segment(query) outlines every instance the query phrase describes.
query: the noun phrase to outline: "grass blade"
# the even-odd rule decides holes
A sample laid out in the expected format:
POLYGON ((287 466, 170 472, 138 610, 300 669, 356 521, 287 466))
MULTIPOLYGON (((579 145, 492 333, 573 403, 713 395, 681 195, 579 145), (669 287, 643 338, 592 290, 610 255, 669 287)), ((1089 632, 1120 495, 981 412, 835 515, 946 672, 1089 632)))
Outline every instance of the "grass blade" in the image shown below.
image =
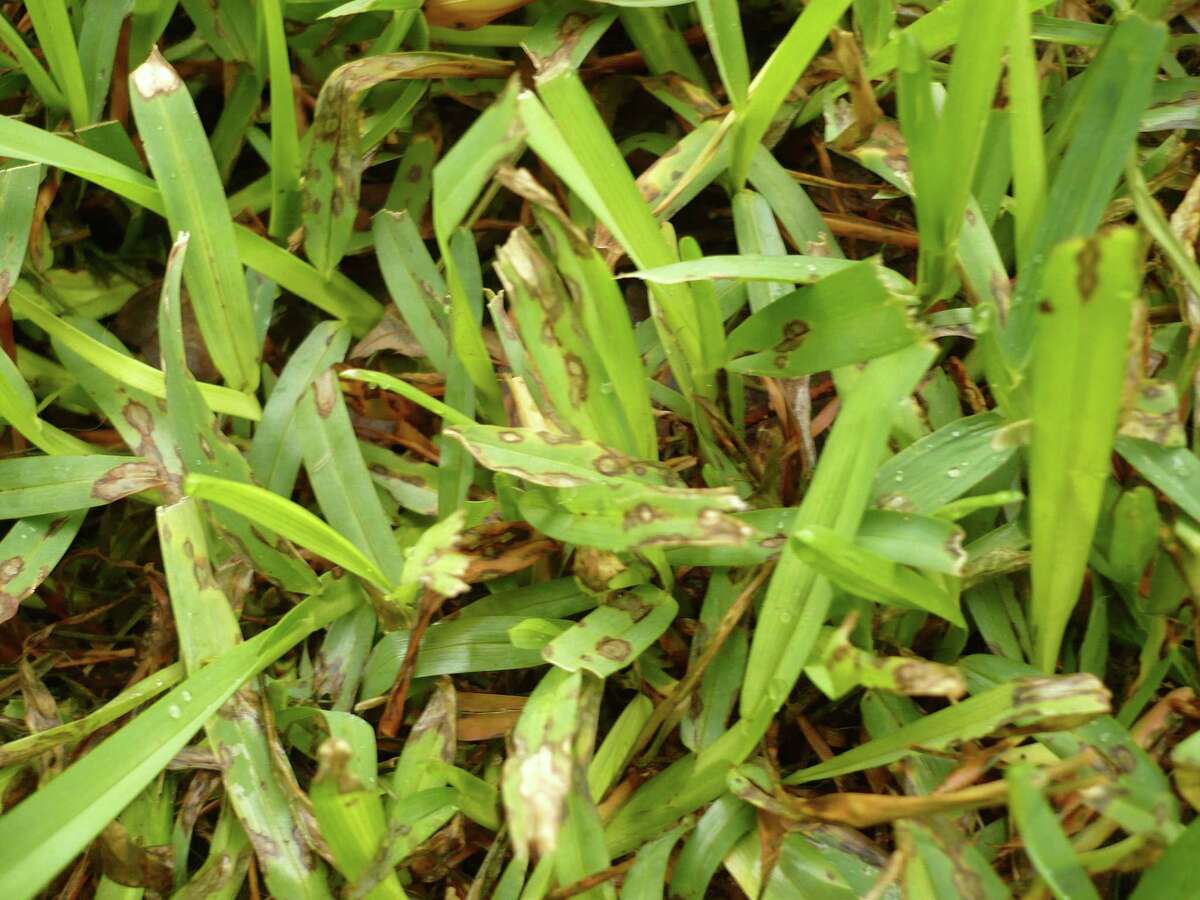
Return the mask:
POLYGON ((398 79, 504 77, 511 69, 511 63, 453 54, 429 53, 395 53, 363 58, 346 64, 331 74, 322 87, 314 114, 314 134, 304 164, 304 203, 305 251, 312 264, 327 278, 346 252, 357 211, 363 162, 359 145, 360 116, 359 103, 364 92, 375 85, 398 79))
POLYGON ((159 466, 133 458, 102 455, 39 457, 0 459, 0 518, 23 518, 31 516, 58 515, 105 504, 157 487, 162 483, 159 466))
POLYGON ((54 78, 63 91, 75 128, 82 128, 92 123, 92 117, 86 84, 73 29, 65 0, 30 0, 25 5, 54 78))
POLYGON ((357 547, 392 584, 399 583, 404 566, 403 557, 361 455, 337 379, 332 371, 325 371, 300 400, 296 421, 301 433, 305 435, 303 454, 306 470, 323 513, 340 537, 357 547))
MULTIPOLYGON (((794 521, 792 532, 811 525, 824 525, 847 537, 855 533, 868 498, 874 469, 889 428, 887 412, 912 389, 932 359, 932 347, 918 345, 871 362, 843 406, 808 491, 794 521)), ((756 720, 770 717, 761 710, 775 708, 786 698, 811 653, 833 598, 830 584, 793 554, 784 552, 770 582, 752 642, 741 698, 742 716, 756 720)))
POLYGON ((744 187, 754 153, 776 114, 842 14, 850 4, 851 0, 813 0, 805 8, 755 77, 750 86, 749 100, 740 114, 735 112, 731 142, 730 172, 734 188, 744 187))
POLYGON ((914 748, 933 749, 945 747, 954 741, 969 740, 991 734, 1026 734, 1074 727, 1111 712, 1111 695, 1099 680, 1087 673, 1065 676, 1023 679, 996 687, 949 707, 923 717, 889 734, 842 753, 830 760, 794 773, 784 780, 786 784, 802 784, 888 764, 914 753, 914 748))
POLYGON ((20 276, 32 227, 36 201, 41 177, 41 166, 36 164, 10 166, 0 171, 0 206, 5 213, 0 240, 0 303, 5 298, 20 276))
POLYGON ((1047 298, 1039 311, 1031 372, 1033 421, 1029 462, 1033 593, 1031 607, 1036 664, 1048 673, 1055 670, 1062 635, 1077 599, 1098 513, 1120 406, 1132 310, 1140 285, 1139 241, 1135 231, 1117 228, 1094 238, 1067 242, 1055 248, 1046 265, 1043 295, 1047 298))
MULTIPOLYGON (((245 457, 218 427, 187 367, 183 336, 180 291, 182 265, 188 237, 181 234, 168 258, 168 269, 164 280, 159 313, 159 339, 167 390, 167 416, 171 440, 165 448, 160 441, 159 457, 177 456, 186 470, 251 483, 251 469, 245 457)), ((317 579, 292 548, 272 533, 254 527, 241 516, 223 507, 213 510, 213 517, 220 528, 257 569, 291 591, 310 593, 320 588, 317 579)), ((227 553, 218 545, 216 556, 219 563, 227 553)))
MULTIPOLYGON (((54 338, 90 364, 114 379, 154 397, 166 398, 165 378, 161 372, 107 345, 53 314, 41 298, 19 285, 13 288, 10 298, 15 314, 28 318, 54 338)), ((199 388, 212 410, 253 420, 260 418, 261 411, 255 398, 241 391, 218 385, 202 384, 199 388)))
POLYGON ((1013 3, 1009 50, 1007 88, 1010 96, 1012 157, 1013 161, 1013 213, 1018 253, 1018 268, 1023 270, 1029 258, 1036 229, 1045 208, 1047 189, 1047 179, 1042 109, 1042 96, 1037 69, 1036 50, 1031 34, 1031 25, 1026 3, 1013 3))
POLYGON ((200 474, 190 474, 184 482, 184 489, 187 494, 225 506, 281 535, 287 539, 339 565, 381 589, 387 589, 387 580, 372 561, 344 536, 303 507, 260 487, 200 474))
POLYGON ((1075 95, 1073 107, 1065 113, 1051 136, 1047 157, 1053 168, 1045 206, 1046 214, 1038 224, 1028 257, 1030 263, 1021 274, 1003 341, 1010 358, 1020 362, 1028 360, 1033 344, 1037 304, 1041 297, 1041 269, 1054 245, 1069 238, 1090 235, 1098 226, 1130 154, 1140 118, 1150 100, 1150 91, 1165 40, 1165 28, 1134 13, 1125 17, 1109 36, 1099 55, 1083 76, 1085 81, 1075 95), (1070 136, 1061 160, 1054 167, 1056 135, 1060 144, 1070 136))
MULTIPOLYGON (((223 763, 222 776, 232 804, 250 839, 271 891, 290 897, 329 897, 323 866, 314 861, 306 836, 288 801, 287 782, 295 776, 276 767, 276 758, 283 753, 270 747, 272 737, 264 726, 264 698, 257 685, 247 685, 204 724, 209 746, 223 763)), ((229 654, 241 643, 241 632, 226 593, 218 586, 211 567, 209 545, 197 500, 188 498, 159 509, 157 517, 159 537, 182 657, 189 672, 195 675, 207 661, 229 654)))
POLYGON ((258 355, 252 314, 244 276, 238 257, 233 227, 224 200, 224 192, 199 119, 191 99, 177 73, 157 51, 130 75, 131 105, 152 171, 160 181, 167 218, 173 233, 185 231, 192 235, 193 249, 185 263, 185 278, 200 327, 214 363, 232 389, 252 391, 258 386, 258 355))
POLYGON ((86 511, 81 510, 63 515, 42 516, 17 520, 0 542, 0 624, 15 615, 21 602, 30 596, 56 566, 69 548, 85 518, 86 511))
POLYGON ((1035 769, 1026 763, 1011 766, 1006 770, 1005 779, 1010 788, 1010 804, 1011 814, 1022 839, 1026 853, 1037 871, 1055 896, 1061 900, 1099 900, 1100 896, 1075 855, 1075 851, 1058 822, 1056 813, 1042 794, 1036 782, 1035 769))
POLYGON ((300 147, 290 65, 284 25, 282 0, 264 0, 258 6, 258 28, 265 46, 270 89, 272 198, 269 235, 277 240, 285 240, 300 223, 300 147))
POLYGON ((9 898, 32 898, 64 867, 152 780, 243 683, 283 655, 304 638, 354 607, 360 597, 344 592, 335 580, 325 590, 294 608, 274 626, 231 650, 193 675, 31 797, 0 817, 0 893, 9 898))
POLYGON ((246 459, 254 477, 262 485, 283 496, 290 495, 303 450, 287 439, 299 400, 319 374, 343 359, 351 337, 345 326, 337 322, 325 322, 316 326, 294 351, 280 374, 266 403, 246 459))

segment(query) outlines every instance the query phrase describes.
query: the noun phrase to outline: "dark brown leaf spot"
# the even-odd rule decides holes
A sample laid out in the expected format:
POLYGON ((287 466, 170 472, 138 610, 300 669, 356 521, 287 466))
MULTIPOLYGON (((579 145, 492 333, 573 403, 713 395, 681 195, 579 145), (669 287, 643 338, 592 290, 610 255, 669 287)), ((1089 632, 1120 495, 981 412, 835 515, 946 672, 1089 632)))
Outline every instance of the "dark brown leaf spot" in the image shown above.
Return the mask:
POLYGON ((1099 282, 1098 266, 1100 259, 1099 241, 1093 238, 1086 240, 1076 259, 1078 268, 1077 285, 1081 298, 1084 303, 1089 301, 1099 282))
POLYGON ((773 349, 778 353, 787 353, 799 347, 805 337, 811 330, 810 326, 802 320, 796 320, 788 321, 783 328, 783 339, 776 344, 773 349))
POLYGON ((575 353, 566 353, 563 358, 564 366, 567 373, 571 402, 576 405, 580 405, 586 402, 588 395, 588 373, 581 359, 575 353))

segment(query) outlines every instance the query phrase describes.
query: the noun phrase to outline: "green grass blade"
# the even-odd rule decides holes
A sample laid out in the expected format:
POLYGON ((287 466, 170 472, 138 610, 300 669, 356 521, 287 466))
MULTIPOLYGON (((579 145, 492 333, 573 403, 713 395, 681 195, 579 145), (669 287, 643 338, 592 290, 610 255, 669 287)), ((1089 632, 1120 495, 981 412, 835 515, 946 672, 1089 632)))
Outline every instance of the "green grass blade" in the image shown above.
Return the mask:
POLYGON ((1033 593, 1031 607, 1036 664, 1048 673, 1055 670, 1062 636, 1080 590, 1109 463, 1120 405, 1132 310, 1140 285, 1140 250, 1136 231, 1117 228, 1094 238, 1067 242, 1054 248, 1046 265, 1042 296, 1046 298, 1039 310, 1031 370, 1033 423, 1029 462, 1033 593))
POLYGON ((277 240, 285 240, 299 224, 300 206, 300 148, 291 73, 281 0, 263 0, 258 7, 258 27, 265 45, 270 92, 272 200, 270 222, 270 235, 277 240))
MULTIPOLYGON (((41 298, 18 285, 9 297, 16 315, 26 317, 89 363, 114 379, 152 396, 165 399, 166 393, 165 380, 161 372, 107 345, 53 314, 41 298)), ((219 385, 201 384, 200 389, 212 410, 256 421, 262 414, 256 398, 241 391, 219 385)))
POLYGON ((728 256, 716 255, 632 272, 622 277, 637 278, 653 283, 668 284, 715 279, 735 279, 747 281, 783 281, 810 284, 855 265, 853 260, 815 256, 765 256, 748 253, 728 256))
POLYGON ((55 455, 85 455, 98 452, 97 448, 37 417, 37 399, 20 371, 6 353, 0 353, 0 417, 32 444, 48 454, 55 455))
POLYGON ((1017 442, 1006 434, 1006 421, 995 412, 987 412, 953 421, 909 446, 883 464, 874 479, 874 503, 879 507, 929 514, 968 492, 983 479, 1000 469, 1016 452, 1017 442))
POLYGON ((448 368, 447 315, 444 306, 444 284, 424 245, 414 218, 407 212, 394 212, 386 209, 374 216, 372 229, 379 267, 395 306, 421 346, 432 365, 440 372, 448 368))
MULTIPOLYGON (((232 804, 250 838, 270 889, 277 895, 320 898, 330 896, 323 867, 314 861, 303 831, 290 806, 286 788, 295 775, 277 770, 262 707, 265 699, 257 685, 247 685, 204 724, 210 747, 219 759, 226 760, 221 773, 232 804)), ((241 632, 225 592, 218 585, 212 570, 208 539, 197 501, 189 498, 159 509, 157 515, 159 538, 182 657, 189 672, 195 674, 209 661, 230 653, 241 643, 241 632)))
POLYGON ((289 429, 294 421, 296 407, 300 399, 319 374, 342 360, 350 343, 350 333, 342 323, 326 322, 317 325, 295 349, 280 374, 266 403, 247 456, 252 473, 258 483, 283 496, 290 496, 302 455, 302 448, 288 441, 289 429))
POLYGON ((1007 86, 1010 99, 1013 172, 1013 213, 1018 253, 1018 268, 1023 269, 1029 257, 1035 233, 1045 208, 1047 189, 1047 179, 1042 111, 1042 96, 1037 69, 1036 50, 1031 34, 1030 16, 1024 2, 1012 4, 1012 22, 1010 35, 1007 86))
POLYGON ((748 101, 741 113, 735 113, 735 121, 731 135, 730 173, 734 187, 740 189, 745 183, 754 153, 765 135, 774 117, 840 17, 850 4, 851 0, 815 0, 806 6, 751 83, 748 101))
POLYGON ((304 437, 303 454, 306 471, 324 516, 343 540, 347 540, 360 550, 393 585, 400 581, 404 565, 403 557, 360 452, 347 409, 341 395, 340 385, 332 370, 321 375, 301 399, 297 408, 297 424, 304 437))
POLYGON ((277 624, 240 645, 191 676, 31 797, 0 817, 0 893, 11 898, 32 898, 64 868, 170 761, 246 680, 263 670, 307 636, 353 608, 360 596, 343 591, 338 582, 330 582, 325 590, 291 610, 277 624))
POLYGON ((88 4, 79 33, 78 52, 80 63, 86 82, 89 105, 89 121, 94 122, 101 118, 109 95, 117 48, 119 43, 124 20, 134 6, 134 0, 94 0, 88 4))
POLYGON ((1043 795, 1037 782, 1035 769, 1027 762, 1008 767, 1005 777, 1010 789, 1010 813, 1020 834, 1027 855, 1038 873, 1058 900, 1099 900, 1100 896, 1075 854, 1074 849, 1059 823, 1057 813, 1043 795))
POLYGON ((818 283, 783 296, 751 315, 728 335, 727 350, 731 357, 725 367, 734 372, 782 377, 795 377, 862 362, 897 351, 924 339, 924 329, 912 317, 913 296, 888 283, 889 271, 867 260, 832 275, 818 283))
POLYGON ((672 829, 660 837, 646 843, 638 852, 634 863, 626 876, 622 885, 621 900, 662 900, 667 882, 667 872, 671 859, 671 854, 677 842, 690 827, 689 822, 672 829))
POLYGON ((499 387, 464 277, 451 250, 451 237, 467 218, 474 203, 498 167, 512 160, 524 146, 524 130, 517 116, 516 85, 510 82, 497 101, 484 112, 433 169, 433 218, 435 234, 445 267, 449 298, 450 350, 464 369, 476 391, 486 418, 502 422, 499 387))
POLYGON ((0 303, 5 298, 19 277, 25 259, 41 177, 41 166, 36 164, 10 166, 0 171, 0 209, 4 209, 4 219, 0 226, 0 303))
POLYGON ((1171 844, 1155 864, 1143 873, 1129 900, 1152 900, 1170 894, 1176 887, 1190 877, 1195 864, 1196 854, 1200 852, 1200 820, 1193 820, 1184 833, 1171 844))
POLYGON ((1168 497, 1192 518, 1200 519, 1200 458, 1185 447, 1167 448, 1147 440, 1118 435, 1115 444, 1116 451, 1149 482, 1168 497))
MULTIPOLYGON (((782 257, 786 255, 786 248, 770 206, 762 195, 749 190, 743 190, 734 195, 732 204, 734 223, 739 255, 773 257, 782 257)), ((793 289, 794 285, 783 282, 769 283, 751 283, 746 286, 751 313, 757 313, 793 289)))
POLYGON ((387 589, 387 579, 371 560, 344 536, 303 507, 260 487, 199 474, 190 474, 184 482, 185 493, 225 506, 281 535, 292 542, 337 564, 381 589, 387 589))
MULTIPOLYGON (((0 611, 0 622, 6 621, 16 614, 20 603, 29 597, 55 568, 72 543, 86 515, 85 509, 60 515, 42 516, 17 520, 0 541, 0 611)), ((0 748, 0 759, 6 752, 0 748)))
MULTIPOLYGON (((707 79, 683 37, 669 16, 662 10, 654 7, 655 3, 643 4, 634 2, 621 6, 619 13, 621 24, 634 45, 643 55, 651 73, 659 75, 676 72, 696 84, 704 84, 707 79)), ((667 5, 675 5, 677 0, 667 0, 667 5)))
MULTIPOLYGON (((119 382, 93 366, 58 340, 53 340, 54 349, 67 368, 79 381, 93 401, 133 453, 144 458, 157 468, 168 497, 177 496, 183 468, 162 403, 148 394, 119 382)), ((114 337, 92 320, 75 316, 72 324, 97 341, 124 355, 128 352, 114 337)))
MULTIPOLYGON (((1033 343, 1037 304, 1042 295, 1042 269, 1053 245, 1069 238, 1089 235, 1097 229, 1132 150, 1140 118, 1150 100, 1150 91, 1166 37, 1165 27, 1133 13, 1121 20, 1083 77, 1085 81, 1075 96, 1075 116, 1059 115, 1074 127, 1056 126, 1069 137, 1069 144, 1053 171, 1044 211, 1032 241, 1026 269, 1021 273, 1007 326, 1003 333, 1003 343, 1010 358, 1019 362, 1028 360, 1033 343)), ((1047 150, 1048 159, 1053 160, 1052 150, 1047 150)))
POLYGON ((1010 15, 1008 0, 989 0, 974 5, 969 23, 965 23, 953 57, 945 103, 939 120, 935 154, 931 160, 933 178, 915 185, 919 196, 922 191, 933 194, 928 207, 936 212, 933 223, 918 223, 922 237, 919 283, 930 297, 942 297, 949 289, 955 248, 970 197, 1007 40, 1005 24, 1010 15), (926 253, 925 237, 931 230, 937 243, 926 253))
MULTIPOLYGON (((354 770, 358 765, 368 766, 373 777, 375 765, 375 744, 369 724, 350 715, 349 720, 361 727, 363 746, 356 747, 342 737, 332 737, 323 742, 318 752, 320 768, 309 790, 314 812, 340 873, 352 883, 366 870, 385 836, 386 826, 383 804, 372 782, 368 786, 354 770)), ((403 900, 407 895, 392 872, 369 896, 373 900, 403 900)))
POLYGON ((30 0, 25 5, 38 37, 40 45, 56 81, 62 88, 75 128, 82 128, 92 123, 92 117, 87 88, 72 25, 65 0, 30 0))
POLYGON ((136 458, 101 455, 87 456, 40 456, 0 459, 0 518, 22 518, 33 516, 70 513, 76 510, 103 505, 159 486, 161 482, 160 468, 136 458))
POLYGON ((28 79, 33 90, 48 108, 56 110, 64 110, 68 109, 66 100, 57 84, 30 49, 21 35, 7 17, 0 15, 0 41, 19 63, 22 72, 28 79))
POLYGON ((728 97, 736 110, 740 109, 746 101, 749 88, 749 66, 743 34, 738 3, 734 0, 697 0, 697 11, 728 97))
POLYGON ((822 526, 808 526, 796 531, 789 548, 798 558, 845 591, 877 603, 930 612, 964 628, 965 623, 959 610, 957 592, 941 585, 937 581, 891 561, 822 526))
POLYGON ((731 795, 719 799, 707 809, 677 856, 668 888, 671 896, 692 900, 700 900, 708 895, 707 890, 723 859, 742 836, 756 828, 757 814, 752 806, 731 795))
POLYGON ((1111 709, 1110 694, 1099 680, 1087 673, 1040 678, 1025 678, 987 690, 957 704, 920 718, 886 735, 855 747, 829 760, 793 773, 784 780, 786 784, 802 784, 889 764, 917 752, 945 748, 957 742, 977 739, 990 734, 1023 734, 1072 728, 1109 713, 1111 709))
MULTIPOLYGON (((167 391, 166 415, 170 432, 170 442, 159 441, 159 456, 166 458, 177 456, 188 471, 219 476, 232 480, 251 483, 251 469, 246 459, 218 427, 187 367, 183 336, 180 290, 182 265, 188 237, 181 234, 170 254, 160 302, 159 323, 160 346, 167 391)), ((293 549, 271 532, 256 528, 240 515, 223 507, 213 510, 213 517, 220 528, 256 568, 291 591, 311 593, 319 588, 319 582, 293 549)), ((218 543, 217 559, 221 562, 227 553, 218 543)))
POLYGON ((102 706, 87 715, 73 721, 35 733, 0 746, 0 765, 7 766, 31 758, 57 746, 77 743, 106 725, 115 721, 183 680, 187 675, 182 663, 173 663, 127 689, 102 706))
MULTIPOLYGON (((334 273, 328 278, 321 277, 312 266, 245 227, 238 225, 234 229, 237 252, 245 265, 261 273, 284 288, 332 315, 348 320, 356 334, 365 334, 379 317, 382 308, 366 291, 340 273, 334 273)), ((63 169, 106 188, 147 209, 165 215, 164 200, 155 183, 141 173, 86 147, 9 117, 0 117, 0 153, 19 159, 27 159, 63 169)))
POLYGON ((193 102, 174 69, 156 52, 130 75, 130 100, 151 168, 159 180, 168 221, 173 232, 185 231, 192 235, 193 249, 185 263, 185 278, 200 327, 214 363, 232 389, 253 391, 258 383, 258 350, 248 294, 221 182, 193 102))
MULTIPOLYGON (((934 348, 921 344, 871 362, 849 396, 845 398, 834 429, 825 445, 812 482, 793 522, 792 532, 811 525, 824 525, 847 537, 855 533, 869 497, 874 471, 890 427, 890 411, 911 391, 932 360, 934 348)), ((796 556, 785 551, 773 575, 758 618, 741 695, 742 716, 752 721, 765 721, 787 697, 813 649, 833 597, 830 584, 796 556)))

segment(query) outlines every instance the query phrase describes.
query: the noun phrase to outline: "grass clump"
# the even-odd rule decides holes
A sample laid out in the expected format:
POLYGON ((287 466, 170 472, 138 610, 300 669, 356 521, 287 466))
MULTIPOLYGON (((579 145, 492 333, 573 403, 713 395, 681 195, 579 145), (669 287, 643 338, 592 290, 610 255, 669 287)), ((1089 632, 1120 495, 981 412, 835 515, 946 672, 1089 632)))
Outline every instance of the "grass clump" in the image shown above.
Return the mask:
POLYGON ((1200 177, 1195 169, 1197 18, 1187 3, 981 0, 642 3, 335 0, 179 3, 42 0, 0 6, 0 719, 0 896, 298 897, 1159 897, 1185 883, 1200 836, 1197 609, 1200 598, 1200 177))

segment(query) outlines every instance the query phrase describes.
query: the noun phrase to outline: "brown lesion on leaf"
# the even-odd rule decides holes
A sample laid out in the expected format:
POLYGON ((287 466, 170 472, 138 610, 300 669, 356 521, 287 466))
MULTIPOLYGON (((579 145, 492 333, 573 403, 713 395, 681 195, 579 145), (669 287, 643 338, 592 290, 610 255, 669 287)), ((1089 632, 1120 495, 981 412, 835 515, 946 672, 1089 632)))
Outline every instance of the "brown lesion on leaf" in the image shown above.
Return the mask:
POLYGON ((625 590, 616 593, 603 604, 626 612, 635 623, 646 617, 653 610, 653 605, 643 600, 636 590, 625 590))
POLYGON ((753 534, 753 530, 748 526, 718 509, 709 508, 701 511, 697 518, 697 522, 707 539, 714 540, 724 543, 742 543, 753 534))
POLYGON ((24 559, 19 556, 14 556, 0 562, 0 588, 5 587, 23 571, 25 563, 24 559))
POLYGON ((588 385, 589 379, 587 370, 583 362, 577 354, 568 352, 563 355, 563 362, 568 381, 571 403, 578 405, 585 403, 588 397, 588 385))
POLYGON ((551 446, 575 445, 579 443, 579 439, 574 436, 566 434, 542 431, 538 433, 538 437, 551 446))
POLYGON ((595 468, 600 474, 608 476, 613 476, 620 475, 629 469, 629 460, 614 453, 607 453, 597 457, 593 464, 595 468))
POLYGON ((314 381, 312 389, 314 400, 318 414, 323 419, 327 419, 331 414, 336 403, 338 392, 338 385, 332 370, 328 370, 314 381))
POLYGON ((1090 238, 1085 241, 1076 258, 1076 263, 1078 268, 1077 285, 1082 302, 1087 303, 1098 286, 1099 282, 1099 274, 1098 269, 1101 256, 1099 238, 1090 238))
POLYGON ((797 319, 786 322, 782 329, 783 337, 778 343, 774 345, 773 350, 778 353, 788 353, 798 348, 803 342, 806 336, 811 332, 811 328, 805 321, 797 319))
POLYGON ((647 503, 640 503, 627 511, 623 519, 624 525, 627 529, 632 529, 642 525, 648 525, 653 523, 664 516, 647 503))
POLYGON ((614 637, 605 637, 596 644, 596 652, 607 659, 614 661, 621 662, 627 661, 632 653, 632 645, 625 639, 614 637))
POLYGON ((104 501, 111 502, 150 489, 161 486, 163 481, 158 467, 146 462, 139 461, 119 464, 115 466, 94 482, 90 492, 91 496, 104 501))
POLYGON ((6 590, 9 584, 20 575, 24 569, 25 563, 23 557, 15 556, 0 562, 0 623, 7 621, 16 613, 21 602, 33 592, 32 584, 24 590, 14 593, 6 590))

